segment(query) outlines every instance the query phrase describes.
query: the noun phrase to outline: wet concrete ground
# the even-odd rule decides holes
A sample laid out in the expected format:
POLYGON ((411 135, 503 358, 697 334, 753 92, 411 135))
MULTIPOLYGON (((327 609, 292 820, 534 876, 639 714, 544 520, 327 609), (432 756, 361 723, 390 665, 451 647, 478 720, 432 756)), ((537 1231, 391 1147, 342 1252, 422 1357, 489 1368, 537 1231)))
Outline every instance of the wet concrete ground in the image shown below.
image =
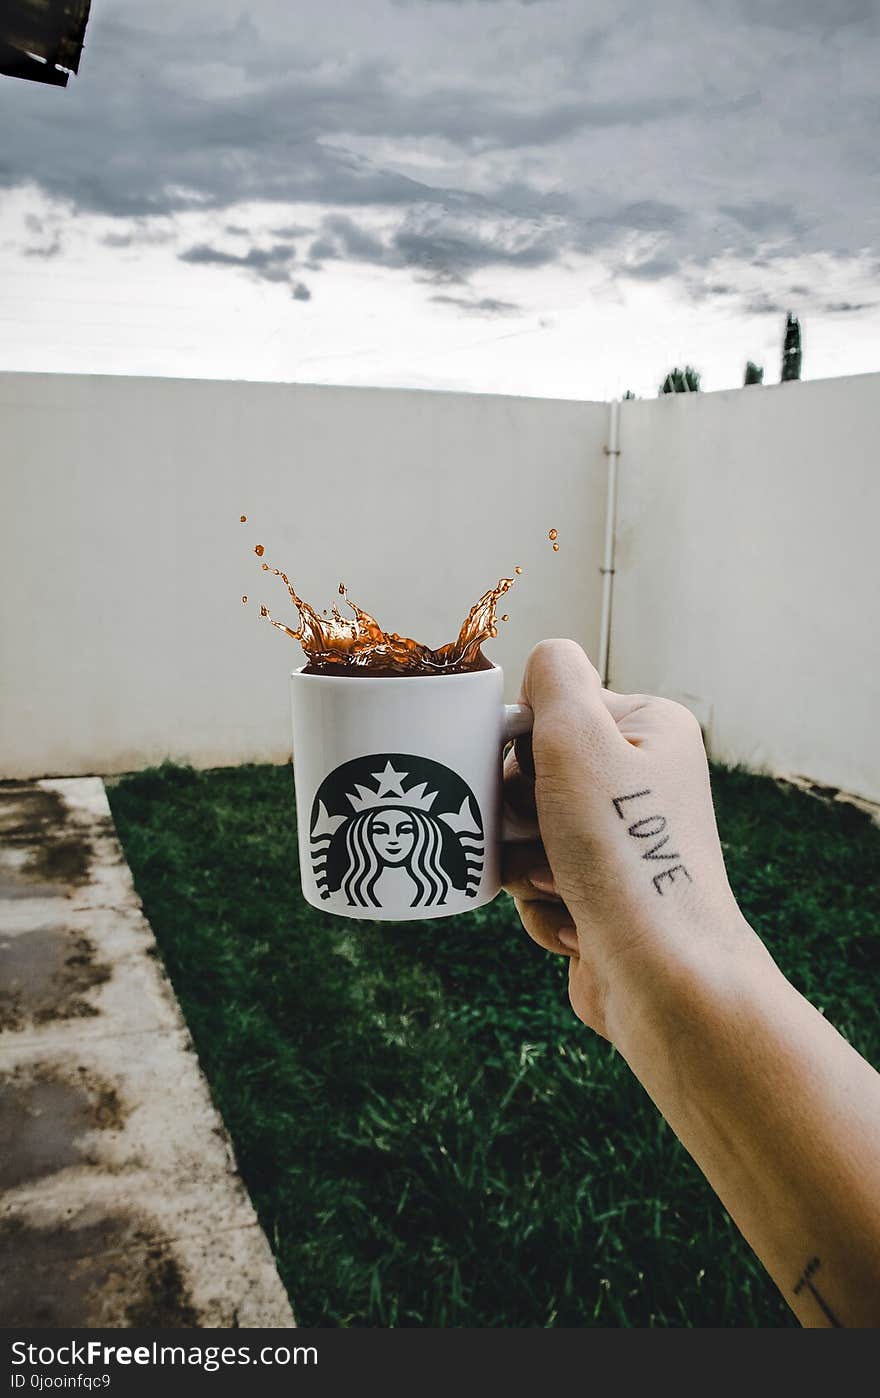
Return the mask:
POLYGON ((0 784, 0 1258, 0 1327, 226 1327, 293 1326, 293 1317, 266 1241, 235 1167, 231 1146, 214 1106, 119 846, 101 779, 81 778, 0 784))

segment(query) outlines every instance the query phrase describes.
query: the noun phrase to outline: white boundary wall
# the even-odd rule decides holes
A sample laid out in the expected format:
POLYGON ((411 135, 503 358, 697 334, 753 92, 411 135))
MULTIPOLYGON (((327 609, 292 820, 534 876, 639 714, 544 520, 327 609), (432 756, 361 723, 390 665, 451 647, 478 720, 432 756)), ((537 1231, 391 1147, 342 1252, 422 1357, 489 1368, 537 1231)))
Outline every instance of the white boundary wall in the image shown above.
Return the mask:
POLYGON ((300 648, 258 618, 255 604, 264 599, 277 617, 291 618, 281 580, 262 574, 252 549, 258 543, 313 605, 330 606, 340 581, 388 627, 436 646, 452 639, 473 600, 519 563, 525 571, 508 600, 511 620, 488 651, 505 668, 509 698, 515 696, 527 651, 545 634, 571 634, 595 652, 599 606, 599 562, 604 515, 606 405, 427 392, 112 377, 0 374, 0 468, 3 484, 0 613, 0 777, 105 773, 135 769, 170 757, 203 766, 286 759, 290 752, 287 674, 302 661, 300 648), (557 526, 563 546, 553 555, 546 535, 557 526))
MULTIPOLYGON (((544 635, 571 635, 597 655, 609 405, 441 393, 112 377, 0 374, 0 467, 3 483, 0 609, 0 777, 117 772, 172 758, 208 766, 289 756, 287 672, 301 660, 299 648, 255 616, 260 599, 285 615, 284 588, 258 570, 256 542, 316 605, 331 605, 339 579, 388 626, 436 645, 449 639, 474 598, 518 562, 526 570, 509 599, 510 619, 490 651, 505 668, 511 698, 529 648, 544 635), (560 552, 551 553, 548 527, 560 529, 560 552)), ((809 777, 880 802, 880 672, 876 605, 880 596, 880 374, 623 403, 611 661, 614 688, 669 694, 693 707, 719 760, 809 777)))
POLYGON ((880 374, 861 376, 623 403, 622 407, 618 522, 610 671, 613 688, 663 693, 687 703, 702 721, 713 756, 723 761, 810 778, 880 802, 880 374))

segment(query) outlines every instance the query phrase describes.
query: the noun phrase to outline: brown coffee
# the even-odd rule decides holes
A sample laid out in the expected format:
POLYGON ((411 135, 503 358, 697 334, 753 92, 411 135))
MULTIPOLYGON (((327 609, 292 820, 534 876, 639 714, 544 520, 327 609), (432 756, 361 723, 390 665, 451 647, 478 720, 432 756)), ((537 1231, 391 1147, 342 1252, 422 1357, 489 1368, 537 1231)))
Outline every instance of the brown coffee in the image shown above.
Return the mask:
MULTIPOLYGON (((482 653, 481 644, 497 635, 496 611, 498 602, 514 583, 514 577, 502 578, 475 603, 462 624, 455 640, 437 649, 432 649, 412 639, 384 631, 375 618, 351 601, 344 583, 339 583, 339 593, 352 613, 352 617, 344 617, 336 604, 324 617, 295 593, 286 573, 263 562, 262 570, 271 572, 282 580, 298 612, 299 626, 294 628, 272 617, 266 605, 260 605, 260 615, 302 646, 306 659, 305 673, 358 677, 388 677, 463 674, 491 668, 491 663, 482 653)), ((256 545, 255 552, 261 559, 265 551, 264 545, 256 545)))
POLYGON ((450 675, 476 672, 492 668, 492 663, 481 651, 474 662, 457 666, 447 666, 437 669, 397 669, 381 666, 375 663, 360 666, 352 664, 316 664, 310 663, 303 667, 303 674, 331 674, 338 677, 365 678, 402 678, 429 675, 450 675))

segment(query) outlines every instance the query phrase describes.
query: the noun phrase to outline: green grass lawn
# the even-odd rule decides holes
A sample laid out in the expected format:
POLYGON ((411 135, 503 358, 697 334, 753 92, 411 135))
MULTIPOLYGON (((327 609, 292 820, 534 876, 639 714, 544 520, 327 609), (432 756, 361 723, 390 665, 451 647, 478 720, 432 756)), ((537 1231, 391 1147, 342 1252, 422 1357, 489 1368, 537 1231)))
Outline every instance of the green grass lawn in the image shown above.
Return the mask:
MULTIPOLYGON (((523 935, 507 896, 465 917, 401 925, 347 922, 311 909, 299 895, 291 769, 263 766, 201 772, 170 766, 128 777, 110 790, 112 809, 147 912, 301 1326, 772 1326, 793 1324, 791 1315, 701 1176, 611 1046, 578 1023, 567 1005, 564 961, 541 952, 523 935)), ((743 773, 717 771, 713 785, 734 892, 787 975, 870 1060, 879 1061, 880 834, 863 815, 743 773)))

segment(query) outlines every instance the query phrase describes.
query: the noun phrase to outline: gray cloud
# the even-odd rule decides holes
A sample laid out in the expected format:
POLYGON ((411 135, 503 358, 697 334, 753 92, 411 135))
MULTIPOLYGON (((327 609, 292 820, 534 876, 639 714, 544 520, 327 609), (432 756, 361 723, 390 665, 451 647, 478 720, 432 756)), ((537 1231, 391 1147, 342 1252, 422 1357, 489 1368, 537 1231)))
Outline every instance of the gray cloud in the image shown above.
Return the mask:
POLYGON ((311 299, 311 293, 307 286, 295 278, 296 250, 293 244, 279 243, 268 248, 252 247, 244 254, 237 254, 206 244, 196 245, 178 254, 180 260, 191 264, 212 265, 238 268, 252 273, 260 280, 272 283, 285 283, 289 285, 294 299, 302 301, 311 299))
POLYGON ((323 260, 346 256, 352 260, 361 260, 387 265, 392 261, 391 252, 379 238, 359 227, 352 218, 344 215, 334 215, 323 220, 323 235, 310 246, 309 253, 312 260, 323 260))
MULTIPOLYGON (((306 264, 317 269, 342 259, 399 269, 435 284, 461 285, 489 268, 538 269, 579 252, 603 257, 612 272, 645 280, 675 277, 683 265, 702 267, 720 254, 768 269, 777 256, 822 251, 845 257, 880 242, 876 152, 878 13, 873 0, 776 0, 670 0, 659 28, 636 0, 595 0, 586 20, 580 0, 484 0, 480 4, 446 0, 357 0, 343 22, 320 0, 301 0, 296 27, 281 0, 256 0, 242 17, 234 0, 156 0, 147 13, 133 0, 118 0, 118 8, 94 13, 80 76, 67 92, 49 95, 26 83, 0 83, 0 130, 14 133, 0 156, 0 188, 32 183, 76 212, 102 213, 120 222, 103 242, 120 250, 149 239, 158 214, 172 227, 181 211, 216 212, 216 231, 180 256, 289 285, 297 298, 293 239, 311 238, 306 264), (266 249, 246 221, 250 202, 278 204, 277 243, 266 249), (223 230, 252 244, 240 254, 223 250, 223 230), (317 205, 313 228, 283 207, 317 205), (829 66, 826 36, 834 30, 834 66, 829 66)), ((693 292, 710 297, 725 279, 693 292)))
POLYGON ((338 242, 331 238, 321 237, 313 242, 309 249, 309 259, 312 264, 318 263, 339 258, 341 255, 338 242))
POLYGON ((56 236, 51 242, 40 246, 29 246, 24 248, 24 252, 26 256, 48 259, 54 258, 60 254, 62 250, 62 244, 60 238, 56 236))
POLYGON ((766 294, 760 294, 747 299, 743 304, 743 310, 748 314, 762 315, 767 314, 779 315, 787 312, 789 307, 782 304, 766 294))
POLYGON ((769 5, 766 0, 739 0, 740 11, 746 20, 756 25, 774 28, 830 33, 843 28, 877 23, 877 10, 875 0, 834 0, 833 5, 826 0, 775 0, 769 5))
POLYGON ((742 204, 720 204, 719 211, 734 221, 747 231, 761 236, 792 235, 801 229, 802 221, 793 207, 768 200, 753 200, 742 204))
POLYGON ((471 298, 446 294, 434 294, 429 298, 432 302, 454 306, 469 314, 488 316, 497 315, 505 315, 517 312, 522 308, 516 303, 492 297, 471 298))
POLYGON ((27 212, 24 218, 25 228, 36 237, 45 240, 41 243, 26 244, 22 250, 26 256, 48 259, 58 256, 62 250, 62 245, 58 229, 58 219, 44 218, 32 212, 27 212))
POLYGON ((312 263, 343 259, 366 262, 386 267, 415 269, 429 281, 459 282, 475 271, 492 266, 537 267, 554 260, 560 249, 558 231, 511 222, 492 223, 487 219, 430 208, 421 208, 411 212, 388 237, 384 238, 365 228, 348 215, 332 215, 324 219, 320 236, 309 246, 308 255, 312 263))
POLYGON ((681 209, 665 201, 649 199, 623 204, 611 214, 600 216, 592 221, 593 226, 609 226, 613 228, 655 232, 672 232, 681 227, 683 222, 683 215, 681 209))
POLYGON ((147 220, 127 220, 120 224, 120 231, 113 230, 103 235, 100 241, 105 246, 117 249, 126 249, 149 245, 162 245, 174 241, 175 235, 169 226, 160 226, 147 220))
POLYGON ((620 269, 622 273, 629 277, 646 280, 661 280, 675 275, 679 269, 679 264, 674 258, 663 256, 656 256, 635 264, 626 266, 620 269))
POLYGON ((180 260, 193 263, 212 263, 224 265, 236 265, 256 270, 262 273, 280 264, 287 265, 295 255, 295 248, 289 244, 279 244, 267 249, 253 247, 244 255, 233 254, 205 245, 197 245, 179 254, 180 260))
POLYGON ((555 259, 561 250, 558 230, 522 227, 498 228, 448 219, 431 211, 421 217, 410 218, 394 235, 393 244, 395 253, 403 265, 418 268, 432 278, 443 281, 462 277, 486 267, 503 265, 508 267, 531 268, 543 266, 555 259))
POLYGON ((878 304, 877 301, 850 302, 848 301, 832 301, 822 303, 822 310, 829 313, 855 313, 874 308, 878 304))
MULTIPOLYGON (((275 228, 271 230, 273 236, 284 239, 291 239, 304 236, 312 232, 312 228, 306 225, 298 224, 289 224, 284 226, 275 228)), ((237 229, 236 231, 242 233, 246 233, 248 229, 237 229)))
POLYGON ((198 245, 178 254, 181 261, 196 264, 208 264, 237 267, 254 272, 259 279, 270 282, 291 282, 291 266, 296 250, 289 244, 280 244, 268 249, 251 248, 243 255, 234 254, 206 245, 198 245))

